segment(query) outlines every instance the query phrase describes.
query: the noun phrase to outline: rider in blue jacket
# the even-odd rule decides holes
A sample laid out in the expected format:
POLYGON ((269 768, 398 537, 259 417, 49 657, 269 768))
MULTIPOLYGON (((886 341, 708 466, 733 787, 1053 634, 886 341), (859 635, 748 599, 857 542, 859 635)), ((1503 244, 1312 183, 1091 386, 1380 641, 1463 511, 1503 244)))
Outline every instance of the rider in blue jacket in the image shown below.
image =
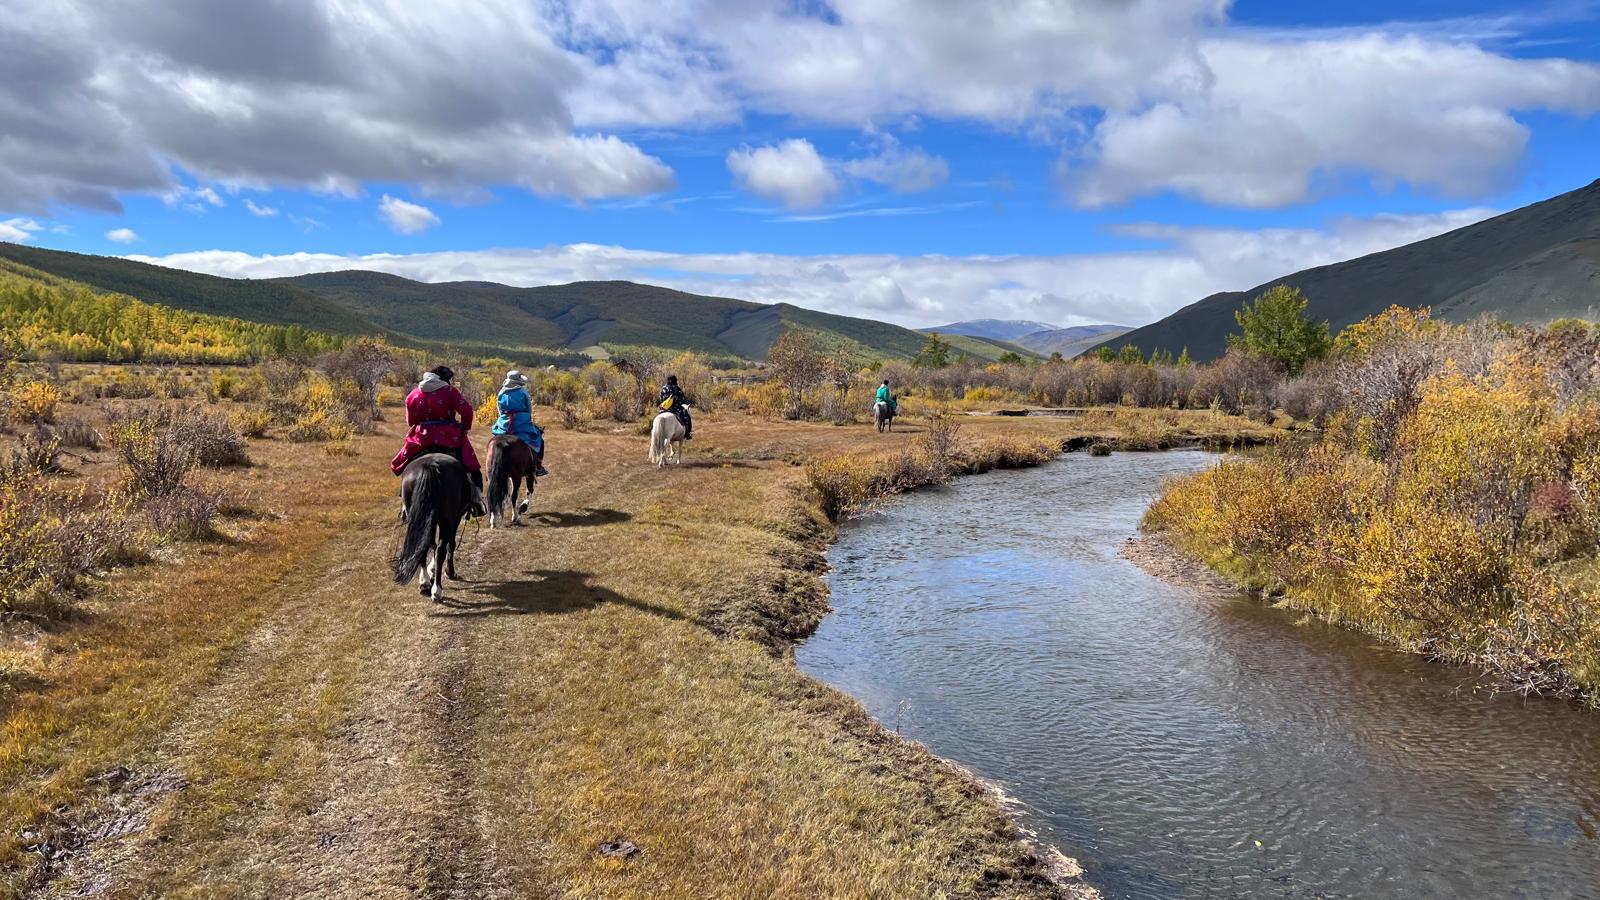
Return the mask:
POLYGON ((531 448, 534 458, 536 476, 549 475, 543 464, 545 448, 542 430, 533 422, 531 399, 526 389, 528 378, 518 370, 509 371, 497 397, 497 407, 499 415, 491 431, 496 435, 516 435, 531 448))

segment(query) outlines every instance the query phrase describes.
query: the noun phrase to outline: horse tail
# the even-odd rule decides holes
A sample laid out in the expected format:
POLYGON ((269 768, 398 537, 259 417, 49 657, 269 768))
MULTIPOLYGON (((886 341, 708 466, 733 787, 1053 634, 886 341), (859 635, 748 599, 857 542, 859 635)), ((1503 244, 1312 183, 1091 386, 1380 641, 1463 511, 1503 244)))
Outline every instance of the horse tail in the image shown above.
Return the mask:
POLYGON ((491 461, 488 474, 488 486, 487 503, 489 511, 498 514, 504 506, 509 492, 511 480, 508 470, 508 442, 496 437, 491 444, 491 461))
POLYGON ((424 562, 432 546, 442 483, 439 472, 431 467, 422 465, 417 473, 409 506, 410 512, 402 547, 394 566, 396 583, 404 584, 414 577, 424 562))
POLYGON ((652 423, 649 459, 651 463, 659 463, 665 453, 666 437, 667 430, 663 425, 662 417, 658 415, 652 423))

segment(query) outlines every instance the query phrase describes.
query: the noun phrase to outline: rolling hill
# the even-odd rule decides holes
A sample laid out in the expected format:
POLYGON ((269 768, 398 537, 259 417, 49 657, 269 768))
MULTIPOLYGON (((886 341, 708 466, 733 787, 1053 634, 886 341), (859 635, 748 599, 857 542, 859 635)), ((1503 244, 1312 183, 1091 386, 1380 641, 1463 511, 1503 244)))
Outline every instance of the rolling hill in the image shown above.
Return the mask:
MULTIPOLYGON (((37 270, 166 307, 269 324, 296 324, 332 334, 382 336, 403 346, 450 348, 489 355, 514 356, 532 351, 580 351, 599 346, 649 346, 760 360, 784 329, 797 326, 815 332, 823 346, 860 362, 878 358, 910 359, 923 347, 925 334, 877 321, 823 313, 794 306, 698 295, 624 281, 588 282, 536 287, 516 287, 487 282, 424 283, 378 272, 348 271, 259 280, 222 278, 117 258, 72 253, 0 242, 0 256, 37 270)), ((995 360, 1014 347, 981 339, 961 339, 958 349, 977 359, 995 360)))
POLYGON ((1460 322, 1485 314, 1518 323, 1541 323, 1560 317, 1600 318, 1600 180, 1583 188, 1413 244, 1276 278, 1245 291, 1216 293, 1153 323, 1101 344, 1134 344, 1147 353, 1163 348, 1177 354, 1186 346, 1197 361, 1216 358, 1226 350, 1226 337, 1237 330, 1233 312, 1264 290, 1279 283, 1299 288, 1308 299, 1308 313, 1328 320, 1333 332, 1393 305, 1432 308, 1437 317, 1460 322))
POLYGON ((1108 324, 1084 325, 1031 333, 1020 338, 1015 342, 1037 353, 1047 356, 1058 352, 1064 357, 1071 358, 1101 343, 1131 330, 1128 326, 1108 324))

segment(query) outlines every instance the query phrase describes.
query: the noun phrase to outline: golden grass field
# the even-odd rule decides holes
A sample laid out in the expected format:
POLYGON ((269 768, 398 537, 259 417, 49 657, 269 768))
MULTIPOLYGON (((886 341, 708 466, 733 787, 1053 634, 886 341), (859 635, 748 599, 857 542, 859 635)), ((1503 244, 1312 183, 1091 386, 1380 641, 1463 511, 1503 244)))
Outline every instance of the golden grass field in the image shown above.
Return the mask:
MULTIPOLYGON (((991 797, 967 775, 881 729, 854 701, 799 673, 786 649, 826 612, 823 551, 832 532, 805 463, 845 456, 870 469, 919 439, 916 418, 895 433, 731 415, 701 415, 683 467, 658 471, 646 463, 647 440, 636 427, 549 430, 549 467, 523 528, 467 528, 458 563, 463 576, 440 606, 391 581, 388 559, 398 539, 396 481, 385 464, 400 440, 393 409, 378 434, 354 438, 351 456, 271 437, 249 441, 255 467, 206 475, 236 496, 220 540, 166 546, 152 562, 119 570, 62 622, 9 621, 0 646, 12 671, 0 696, 0 892, 18 896, 207 897, 1036 897, 1085 895, 1083 884, 1052 881, 991 797), (623 840, 639 849, 625 859, 599 853, 602 843, 623 840)), ((1078 419, 961 417, 962 447, 1055 443, 1080 434, 1261 433, 1248 422, 1214 413, 1124 410, 1078 419)), ((105 452, 68 457, 66 478, 110 479, 114 465, 105 452)))

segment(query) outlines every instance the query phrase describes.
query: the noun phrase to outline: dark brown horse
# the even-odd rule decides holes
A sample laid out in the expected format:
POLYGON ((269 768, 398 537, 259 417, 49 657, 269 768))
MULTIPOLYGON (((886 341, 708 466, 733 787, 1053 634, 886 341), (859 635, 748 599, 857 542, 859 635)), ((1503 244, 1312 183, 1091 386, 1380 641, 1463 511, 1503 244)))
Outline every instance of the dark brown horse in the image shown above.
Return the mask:
POLYGON ((526 511, 528 500, 519 500, 521 485, 526 484, 530 501, 536 484, 535 461, 531 447, 517 436, 501 435, 492 439, 490 443, 487 494, 490 529, 498 525, 508 498, 513 508, 511 525, 520 524, 520 514, 526 511))
POLYGON ((443 598, 442 584, 445 573, 456 579, 453 562, 459 527, 471 501, 470 489, 463 463, 451 454, 434 452, 413 459, 403 471, 401 491, 406 530, 401 550, 394 563, 395 583, 403 584, 415 575, 419 577, 420 592, 438 602, 443 598))

